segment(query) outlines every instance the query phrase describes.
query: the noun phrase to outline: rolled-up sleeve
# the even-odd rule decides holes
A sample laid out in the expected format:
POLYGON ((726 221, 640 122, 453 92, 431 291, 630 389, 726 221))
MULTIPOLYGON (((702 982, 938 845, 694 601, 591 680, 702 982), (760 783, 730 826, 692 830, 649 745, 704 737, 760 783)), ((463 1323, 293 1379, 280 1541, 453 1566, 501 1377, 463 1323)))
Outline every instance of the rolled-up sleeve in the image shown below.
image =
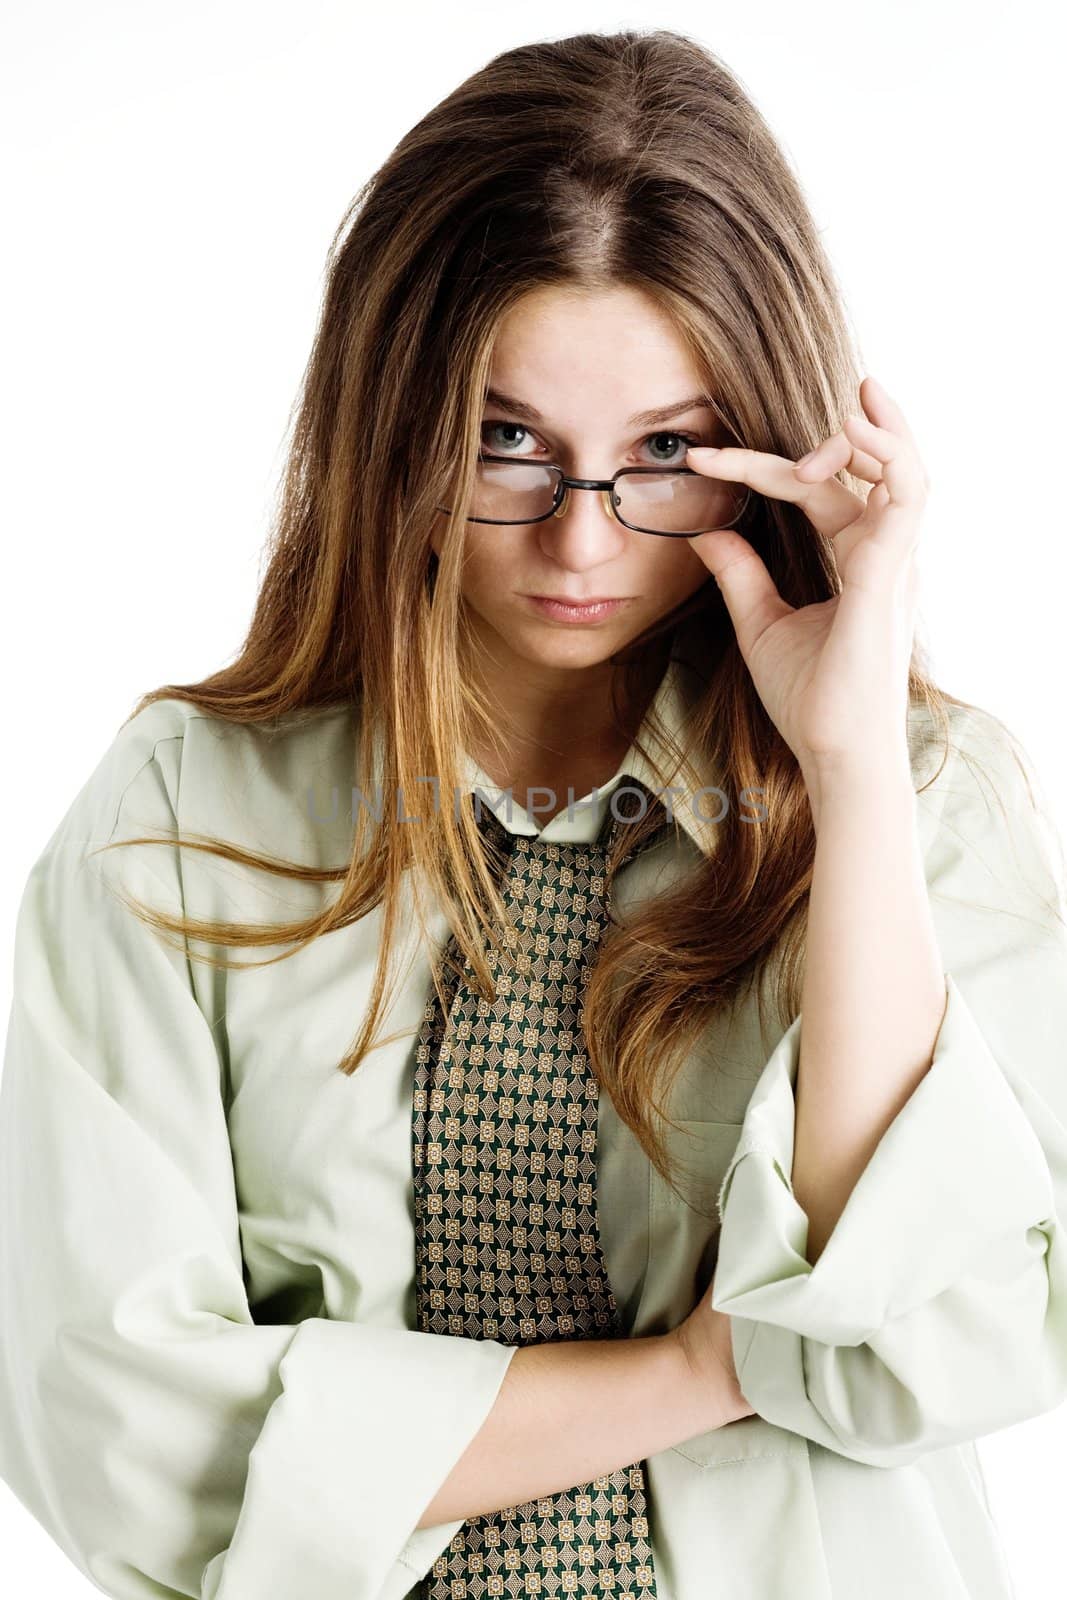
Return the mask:
POLYGON ((806 1257, 808 1220, 791 1187, 801 1015, 794 1017, 757 1079, 734 1154, 718 1191, 719 1249, 712 1304, 729 1316, 740 1388, 759 1416, 853 1459, 886 1468, 1054 1409, 1067 1397, 1067 953, 1062 849, 1056 830, 1032 801, 1026 776, 995 717, 974 710, 965 717, 947 766, 921 800, 933 822, 923 861, 945 974, 946 1005, 929 1069, 885 1131, 813 1267, 806 1257))
POLYGON ((365 1599, 398 1592, 405 1549, 425 1569, 462 1523, 417 1529, 418 1518, 489 1414, 514 1351, 504 1344, 312 1317, 295 1325, 256 1325, 246 1296, 220 1049, 191 986, 188 955, 156 935, 120 902, 114 887, 173 914, 183 912, 178 851, 161 844, 91 854, 106 839, 174 827, 171 764, 154 759, 160 713, 151 708, 125 726, 32 868, 16 917, 14 994, 0 1092, 0 1472, 11 1489, 87 1577, 107 1594, 141 1600, 165 1594, 219 1600, 365 1599), (124 802, 133 798, 138 826, 122 828, 124 802))

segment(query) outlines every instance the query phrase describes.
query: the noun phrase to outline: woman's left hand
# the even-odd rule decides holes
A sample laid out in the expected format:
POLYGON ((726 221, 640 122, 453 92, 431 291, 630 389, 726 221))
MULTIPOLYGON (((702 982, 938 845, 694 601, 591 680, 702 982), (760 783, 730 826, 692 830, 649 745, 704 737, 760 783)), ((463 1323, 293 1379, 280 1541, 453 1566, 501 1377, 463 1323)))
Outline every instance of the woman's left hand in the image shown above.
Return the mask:
POLYGON ((742 655, 769 716, 807 774, 846 761, 852 765, 906 758, 906 710, 918 583, 916 556, 920 522, 929 482, 902 411, 873 377, 866 376, 858 391, 865 416, 851 417, 802 461, 739 447, 725 447, 716 452, 690 447, 686 463, 707 476, 743 483, 758 493, 799 504, 815 530, 831 539, 843 590, 836 597, 797 608, 785 602, 753 545, 735 530, 713 530, 690 541, 716 579, 732 620, 742 655), (874 485, 864 501, 833 476, 843 468, 874 485))

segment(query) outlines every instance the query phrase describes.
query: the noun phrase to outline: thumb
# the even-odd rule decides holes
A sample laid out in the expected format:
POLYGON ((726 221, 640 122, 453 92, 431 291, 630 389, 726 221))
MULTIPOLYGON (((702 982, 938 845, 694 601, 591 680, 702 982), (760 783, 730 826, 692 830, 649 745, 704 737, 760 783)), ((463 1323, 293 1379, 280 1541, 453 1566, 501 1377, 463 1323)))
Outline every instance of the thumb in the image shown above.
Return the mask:
POLYGON ((731 617, 742 653, 746 658, 761 633, 774 622, 794 609, 781 596, 763 560, 747 540, 732 530, 714 530, 694 537, 690 542, 715 578, 731 617))

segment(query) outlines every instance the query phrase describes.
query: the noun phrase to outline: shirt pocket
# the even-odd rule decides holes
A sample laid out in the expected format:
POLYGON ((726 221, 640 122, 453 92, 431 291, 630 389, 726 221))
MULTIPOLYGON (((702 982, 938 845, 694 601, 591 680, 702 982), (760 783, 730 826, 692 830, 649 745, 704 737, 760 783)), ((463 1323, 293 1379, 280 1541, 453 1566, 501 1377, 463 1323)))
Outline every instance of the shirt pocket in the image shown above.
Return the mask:
POLYGON ((652 1168, 649 1201, 651 1214, 663 1211, 690 1211, 698 1223, 705 1222, 708 1229, 717 1233, 719 1224, 716 1206, 719 1187, 737 1146, 741 1131, 741 1123, 674 1118, 674 1125, 665 1128, 666 1145, 672 1161, 674 1185, 652 1168))
POLYGON ((769 1422, 755 1413, 696 1435, 669 1448, 669 1453, 678 1456, 695 1468, 705 1469, 763 1458, 806 1456, 808 1443, 804 1437, 769 1422))
POLYGON ((647 1217, 648 1255, 644 1283, 632 1330, 634 1335, 666 1334, 686 1317, 708 1285, 717 1257, 719 1226, 716 1206, 717 1192, 740 1136, 740 1123, 675 1119, 675 1124, 663 1130, 674 1173, 677 1190, 647 1160, 648 1184, 647 1217))
MULTIPOLYGON (((717 1260, 719 1225, 716 1198, 741 1134, 741 1123, 675 1118, 675 1126, 665 1128, 665 1137, 675 1170, 676 1189, 653 1167, 649 1174, 649 1264, 639 1312, 641 1333, 663 1333, 677 1326, 705 1294, 717 1260)), ((801 1436, 781 1428, 754 1414, 696 1435, 669 1448, 695 1469, 772 1456, 806 1455, 806 1442, 801 1436)))

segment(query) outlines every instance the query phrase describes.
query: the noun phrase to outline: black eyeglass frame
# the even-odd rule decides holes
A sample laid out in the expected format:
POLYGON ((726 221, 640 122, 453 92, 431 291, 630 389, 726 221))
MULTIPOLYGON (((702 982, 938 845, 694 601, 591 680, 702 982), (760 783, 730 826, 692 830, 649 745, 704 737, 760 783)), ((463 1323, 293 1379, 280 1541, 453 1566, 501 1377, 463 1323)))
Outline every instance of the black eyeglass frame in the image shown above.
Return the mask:
MULTIPOLYGON (((669 531, 644 528, 628 522, 621 516, 615 502, 614 489, 618 478, 629 475, 682 476, 700 476, 694 469, 683 467, 633 467, 619 469, 610 480, 587 480, 568 477, 557 464, 545 462, 533 462, 516 458, 481 455, 478 461, 504 465, 537 466, 556 475, 552 507, 536 518, 514 519, 497 519, 469 516, 466 521, 502 526, 517 526, 530 525, 561 514, 565 508, 568 491, 572 489, 602 492, 608 512, 625 528, 651 536, 674 538, 694 538, 705 532, 734 527, 747 509, 753 494, 747 486, 737 485, 745 491, 740 507, 730 522, 716 524, 714 528, 689 531, 669 531)), ((453 512, 439 505, 436 510, 450 517, 453 512)))

